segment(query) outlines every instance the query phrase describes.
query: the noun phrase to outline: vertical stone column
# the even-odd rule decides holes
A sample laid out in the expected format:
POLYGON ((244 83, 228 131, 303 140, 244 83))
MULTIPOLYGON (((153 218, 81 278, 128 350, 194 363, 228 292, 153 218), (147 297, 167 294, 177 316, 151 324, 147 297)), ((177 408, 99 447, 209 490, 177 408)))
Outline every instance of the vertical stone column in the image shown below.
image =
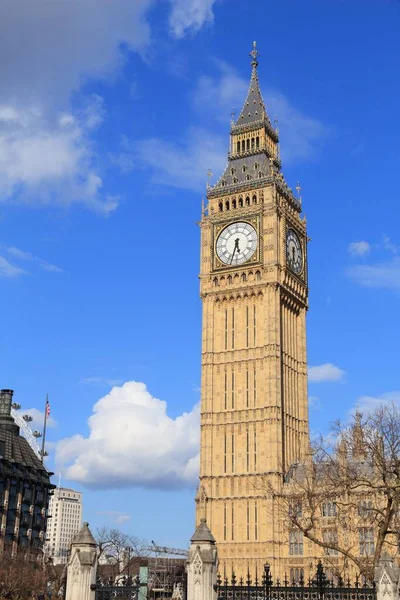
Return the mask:
POLYGON ((95 591, 90 588, 96 582, 97 564, 97 545, 95 540, 91 533, 87 522, 85 522, 82 528, 72 542, 70 555, 67 566, 66 600, 95 600, 95 591))
POLYGON ((386 554, 381 557, 378 567, 375 570, 375 578, 374 576, 377 592, 377 600, 399 600, 399 588, 400 570, 398 566, 393 564, 393 558, 386 554))
POLYGON ((187 600, 216 600, 216 593, 214 589, 217 579, 218 559, 215 539, 207 525, 205 519, 201 519, 200 523, 191 539, 191 543, 187 565, 188 582, 187 593, 187 600))

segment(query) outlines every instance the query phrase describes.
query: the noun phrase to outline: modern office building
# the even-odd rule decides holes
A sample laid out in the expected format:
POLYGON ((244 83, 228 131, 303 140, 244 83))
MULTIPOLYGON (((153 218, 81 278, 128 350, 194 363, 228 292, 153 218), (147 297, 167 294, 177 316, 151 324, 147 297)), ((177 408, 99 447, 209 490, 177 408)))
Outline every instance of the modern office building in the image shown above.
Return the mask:
POLYGON ((47 556, 52 559, 54 564, 59 564, 66 563, 71 542, 74 537, 80 530, 82 526, 82 493, 68 488, 59 487, 54 490, 54 494, 50 497, 49 512, 51 516, 49 520, 47 534, 47 556))

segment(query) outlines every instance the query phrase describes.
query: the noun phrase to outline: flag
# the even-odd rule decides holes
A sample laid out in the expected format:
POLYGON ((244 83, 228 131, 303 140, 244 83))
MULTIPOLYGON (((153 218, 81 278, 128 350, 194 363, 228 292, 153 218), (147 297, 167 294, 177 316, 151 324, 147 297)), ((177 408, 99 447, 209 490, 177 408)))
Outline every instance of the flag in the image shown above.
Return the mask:
POLYGON ((46 406, 45 411, 46 418, 48 418, 50 415, 50 404, 47 398, 46 402, 46 406))

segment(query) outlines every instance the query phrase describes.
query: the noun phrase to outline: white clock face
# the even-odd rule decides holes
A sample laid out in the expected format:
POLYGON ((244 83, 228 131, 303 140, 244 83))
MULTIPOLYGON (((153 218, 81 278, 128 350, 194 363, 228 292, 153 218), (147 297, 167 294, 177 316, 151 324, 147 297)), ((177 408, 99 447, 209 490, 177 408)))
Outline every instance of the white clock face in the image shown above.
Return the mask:
POLYGON ((217 240, 216 249, 217 255, 222 262, 227 265, 241 265, 250 259, 256 251, 258 239, 257 233, 253 226, 246 222, 236 222, 229 225, 222 231, 217 240))
POLYGON ((291 270, 298 274, 302 271, 303 264, 303 260, 302 247, 298 237, 294 230, 288 229, 286 237, 286 257, 287 263, 291 270))

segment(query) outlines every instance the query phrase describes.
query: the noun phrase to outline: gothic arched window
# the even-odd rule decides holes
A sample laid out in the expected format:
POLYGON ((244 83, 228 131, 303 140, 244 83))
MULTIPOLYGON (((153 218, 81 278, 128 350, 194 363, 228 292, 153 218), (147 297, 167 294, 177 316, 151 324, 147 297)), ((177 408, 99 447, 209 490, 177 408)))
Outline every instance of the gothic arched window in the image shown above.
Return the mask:
POLYGON ((235 198, 232 202, 232 207, 234 210, 237 206, 237 203, 235 198))
POLYGON ((230 205, 229 201, 226 201, 225 205, 225 209, 228 210, 230 209, 230 205))
POLYGON ((223 211, 223 204, 221 201, 219 204, 219 211, 223 211))
POLYGON ((243 207, 243 198, 239 198, 239 207, 243 207))

